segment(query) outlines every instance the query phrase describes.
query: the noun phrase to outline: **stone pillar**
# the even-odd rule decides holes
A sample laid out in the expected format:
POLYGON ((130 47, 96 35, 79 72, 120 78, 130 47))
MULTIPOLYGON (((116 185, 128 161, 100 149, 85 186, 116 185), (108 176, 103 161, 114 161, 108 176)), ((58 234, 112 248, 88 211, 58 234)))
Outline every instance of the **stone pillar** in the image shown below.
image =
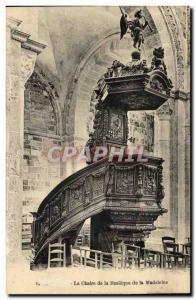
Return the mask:
POLYGON ((109 214, 105 213, 101 213, 97 215, 96 215, 91 218, 90 248, 94 250, 97 250, 110 253, 111 251, 112 253, 112 245, 113 241, 118 235, 118 231, 110 228, 111 222, 112 224, 109 214))
POLYGON ((191 214, 190 205, 191 198, 190 197, 190 185, 191 169, 190 162, 191 148, 190 144, 191 140, 190 131, 190 98, 188 94, 187 97, 187 98, 185 102, 184 101, 185 111, 185 202, 185 229, 186 227, 185 231, 186 237, 190 237, 190 218, 191 214))
POLYGON ((171 195, 172 193, 172 205, 173 217, 172 224, 173 230, 174 228, 175 235, 179 242, 185 242, 185 239, 191 235, 189 235, 190 225, 190 120, 189 101, 186 93, 178 91, 174 93, 175 105, 174 107, 175 111, 174 127, 173 136, 173 152, 174 170, 171 195))
POLYGON ((155 116, 155 127, 154 156, 160 157, 164 159, 163 168, 163 181, 164 191, 165 195, 162 202, 162 206, 168 210, 168 212, 159 217, 155 223, 157 229, 151 233, 149 239, 146 240, 146 247, 152 247, 153 249, 162 250, 162 242, 161 238, 164 236, 174 236, 174 233, 172 229, 173 214, 172 201, 173 201, 172 194, 173 173, 172 172, 173 164, 172 159, 172 140, 171 135, 172 127, 173 109, 172 101, 174 100, 170 99, 165 103, 156 111, 155 116))
POLYGON ((7 116, 6 121, 7 134, 6 149, 7 171, 6 179, 7 209, 7 251, 8 263, 17 262, 22 258, 21 251, 22 244, 21 235, 23 187, 23 177, 22 166, 24 142, 24 84, 32 74, 37 56, 46 46, 30 39, 30 35, 20 31, 17 28, 22 22, 8 17, 7 22, 6 30, 7 38, 7 47, 6 51, 7 59, 6 72, 7 70, 6 85, 7 89, 6 94, 6 112, 7 116))
POLYGON ((162 203, 164 208, 165 208, 169 211, 168 212, 158 218, 157 225, 158 228, 164 229, 164 231, 170 230, 171 228, 171 213, 170 209, 171 195, 171 159, 171 128, 170 130, 171 122, 171 117, 172 111, 170 101, 168 100, 167 102, 160 107, 157 111, 157 116, 158 121, 156 125, 154 125, 158 127, 158 137, 156 153, 158 154, 158 156, 164 159, 163 168, 163 184, 164 188, 165 196, 162 203))

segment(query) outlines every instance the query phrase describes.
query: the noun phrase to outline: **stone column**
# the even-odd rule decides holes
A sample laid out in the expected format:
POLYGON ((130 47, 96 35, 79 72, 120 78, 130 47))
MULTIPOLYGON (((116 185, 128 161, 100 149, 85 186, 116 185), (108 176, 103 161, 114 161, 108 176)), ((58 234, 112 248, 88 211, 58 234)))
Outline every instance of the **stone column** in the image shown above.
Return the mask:
MULTIPOLYGON (((190 185, 191 169, 190 162, 191 148, 190 141, 191 143, 190 120, 190 98, 188 94, 187 97, 187 98, 185 102, 184 101, 185 111, 185 202, 185 222, 186 232, 185 230, 186 237, 190 237, 190 214, 191 216, 190 203, 191 199, 190 192, 190 185)), ((194 201, 194 199, 191 200, 194 201)))
POLYGON ((175 112, 175 116, 173 126, 174 127, 173 132, 173 165, 174 163, 173 174, 172 189, 171 193, 173 199, 171 208, 173 213, 172 224, 173 230, 174 228, 175 235, 179 242, 185 242, 186 237, 189 237, 190 223, 190 128, 189 101, 186 93, 180 91, 174 92, 175 106, 174 105, 175 112))
POLYGON ((170 140, 171 133, 171 128, 170 130, 171 122, 171 116, 172 112, 170 100, 167 101, 167 102, 160 107, 157 111, 157 116, 158 121, 156 125, 154 125, 158 127, 158 136, 157 147, 156 151, 159 157, 163 158, 164 159, 163 168, 163 184, 164 188, 165 196, 162 203, 163 207, 167 209, 169 213, 166 213, 158 219, 157 226, 166 231, 171 229, 171 213, 170 209, 171 195, 171 187, 170 189, 171 183, 171 138, 170 140))
POLYGON ((6 145, 6 154, 7 166, 6 183, 7 205, 6 209, 7 213, 7 253, 8 263, 18 262, 22 257, 21 253, 22 243, 21 237, 22 213, 23 185, 23 177, 22 166, 24 142, 24 84, 32 74, 37 56, 46 46, 35 41, 29 39, 30 35, 20 31, 16 28, 21 24, 21 21, 9 18, 7 20, 6 32, 7 36, 7 46, 6 53, 7 57, 6 74, 6 112, 7 116, 6 121, 7 136, 6 145))
POLYGON ((172 184, 172 154, 171 156, 172 147, 171 132, 173 112, 173 101, 174 100, 170 99, 165 103, 156 111, 155 116, 155 131, 154 154, 155 156, 160 157, 164 159, 163 168, 163 183, 165 196, 162 202, 162 206, 168 210, 168 212, 159 217, 155 223, 157 229, 151 233, 150 237, 146 241, 146 247, 153 247, 153 249, 162 250, 162 242, 161 238, 164 236, 175 236, 172 229, 172 225, 173 211, 171 210, 172 194, 171 188, 172 184))

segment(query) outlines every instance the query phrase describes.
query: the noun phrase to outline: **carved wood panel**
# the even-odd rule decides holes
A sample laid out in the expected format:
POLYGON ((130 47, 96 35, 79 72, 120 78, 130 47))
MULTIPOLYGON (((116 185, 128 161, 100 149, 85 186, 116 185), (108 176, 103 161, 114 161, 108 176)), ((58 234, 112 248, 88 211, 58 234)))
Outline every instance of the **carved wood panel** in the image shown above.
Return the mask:
POLYGON ((70 195, 69 208, 70 211, 78 207, 82 204, 83 204, 84 194, 84 179, 81 179, 69 186, 70 191, 70 195))
POLYGON ((133 194, 134 190, 134 169, 120 168, 121 169, 116 169, 116 193, 125 194, 133 194))
POLYGON ((63 191, 62 196, 62 211, 64 215, 68 214, 69 210, 70 193, 70 191, 71 190, 67 189, 63 191))
POLYGON ((92 201, 92 177, 91 175, 89 176, 85 179, 84 194, 84 203, 85 205, 89 205, 92 201))
POLYGON ((157 191, 157 169, 148 167, 144 167, 143 178, 143 191, 145 195, 155 195, 157 191))
POLYGON ((104 177, 102 176, 98 177, 93 177, 93 198, 97 197, 104 193, 104 177))
POLYGON ((51 202, 50 207, 50 226, 52 226, 59 218, 60 220, 61 214, 61 193, 55 200, 51 202))

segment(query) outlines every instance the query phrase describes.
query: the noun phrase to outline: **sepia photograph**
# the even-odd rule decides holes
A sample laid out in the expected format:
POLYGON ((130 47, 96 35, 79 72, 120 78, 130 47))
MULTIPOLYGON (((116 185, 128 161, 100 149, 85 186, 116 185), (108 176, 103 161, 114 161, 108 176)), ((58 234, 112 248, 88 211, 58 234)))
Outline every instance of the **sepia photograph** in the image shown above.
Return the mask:
POLYGON ((6 293, 11 295, 146 295, 191 294, 192 246, 191 152, 191 101, 191 25, 192 9, 188 6, 65 6, 8 6, 6 8, 6 239, 6 293))

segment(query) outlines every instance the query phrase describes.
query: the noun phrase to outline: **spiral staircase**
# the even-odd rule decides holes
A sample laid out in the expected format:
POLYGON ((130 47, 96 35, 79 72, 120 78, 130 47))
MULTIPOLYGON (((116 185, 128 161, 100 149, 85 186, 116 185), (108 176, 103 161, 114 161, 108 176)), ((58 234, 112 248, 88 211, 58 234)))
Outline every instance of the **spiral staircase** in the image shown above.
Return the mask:
MULTIPOLYGON (((145 156, 145 160, 140 160, 138 155, 134 155, 130 161, 127 150, 128 128, 127 112, 131 110, 155 110, 163 104, 169 97, 172 86, 167 74, 163 59, 163 51, 154 56, 150 68, 146 67, 139 58, 137 64, 130 67, 122 66, 112 74, 105 74, 103 79, 99 82, 95 90, 97 97, 96 112, 94 122, 94 130, 90 135, 86 146, 89 147, 90 155, 88 166, 71 175, 54 188, 42 202, 34 215, 33 228, 33 242, 35 250, 34 264, 42 264, 47 263, 48 253, 48 245, 60 241, 66 243, 66 257, 70 256, 70 246, 74 243, 81 228, 86 219, 91 218, 91 249, 112 252, 112 243, 117 240, 138 244, 143 243, 152 231, 156 229, 154 223, 159 216, 166 212, 161 203, 164 197, 164 191, 162 180, 163 159, 145 156), (105 146, 109 154, 101 157, 95 162, 96 147, 105 146), (113 148, 119 150, 125 148, 122 160, 118 160, 118 155, 109 156, 113 148)), ((131 58, 138 57, 138 53, 133 52, 131 58)))

